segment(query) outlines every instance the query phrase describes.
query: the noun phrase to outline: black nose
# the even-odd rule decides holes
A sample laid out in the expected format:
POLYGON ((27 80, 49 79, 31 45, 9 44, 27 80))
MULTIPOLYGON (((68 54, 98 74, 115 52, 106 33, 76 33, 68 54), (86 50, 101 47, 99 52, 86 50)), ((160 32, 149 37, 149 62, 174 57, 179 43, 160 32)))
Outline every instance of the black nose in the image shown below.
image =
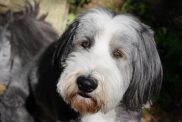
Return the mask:
POLYGON ((93 91, 97 88, 98 84, 97 80, 93 78, 89 77, 81 76, 77 78, 77 83, 79 90, 85 93, 89 93, 93 91))

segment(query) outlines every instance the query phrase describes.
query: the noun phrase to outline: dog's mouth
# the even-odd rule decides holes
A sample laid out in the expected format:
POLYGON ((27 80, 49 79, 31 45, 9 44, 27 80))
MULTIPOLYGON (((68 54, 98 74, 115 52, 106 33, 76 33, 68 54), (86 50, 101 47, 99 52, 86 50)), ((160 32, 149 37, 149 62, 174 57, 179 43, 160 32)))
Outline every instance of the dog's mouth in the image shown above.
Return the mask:
POLYGON ((68 104, 70 104, 73 109, 78 112, 82 114, 95 113, 99 111, 104 105, 104 101, 103 103, 102 98, 101 100, 99 99, 100 100, 96 99, 96 98, 93 94, 87 93, 81 91, 78 91, 74 92, 66 92, 69 94, 65 94, 65 99, 68 104))
POLYGON ((91 96, 87 94, 82 92, 78 92, 78 93, 81 97, 88 98, 93 98, 91 96))
POLYGON ((76 94, 71 95, 66 99, 73 109, 78 112, 82 114, 95 113, 101 109, 102 104, 98 102, 95 98, 90 95, 86 93, 80 92, 81 91, 74 93, 76 94))

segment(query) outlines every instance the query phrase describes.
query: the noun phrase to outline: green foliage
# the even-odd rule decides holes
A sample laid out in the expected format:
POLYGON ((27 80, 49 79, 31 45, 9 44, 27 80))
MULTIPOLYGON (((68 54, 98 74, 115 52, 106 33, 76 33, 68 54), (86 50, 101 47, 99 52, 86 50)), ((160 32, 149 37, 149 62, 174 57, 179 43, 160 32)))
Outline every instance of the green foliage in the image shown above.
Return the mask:
POLYGON ((73 14, 70 16, 74 15, 74 16, 83 11, 84 9, 83 8, 84 4, 89 4, 87 3, 91 2, 91 0, 68 0, 70 5, 70 8, 69 13, 73 14))
POLYGON ((88 3, 92 0, 68 0, 69 3, 73 5, 81 5, 87 3, 88 3))
POLYGON ((144 13, 146 10, 146 4, 145 6, 144 2, 140 1, 142 2, 138 2, 135 0, 125 0, 125 1, 122 6, 122 11, 128 12, 131 11, 136 10, 141 13, 144 13))
POLYGON ((67 25, 70 25, 73 21, 75 18, 76 17, 74 13, 69 13, 67 19, 67 25))
POLYGON ((170 110, 169 106, 173 105, 177 106, 180 104, 182 84, 181 70, 182 66, 182 58, 181 54, 182 50, 181 45, 182 47, 181 37, 178 32, 176 32, 170 28, 160 27, 156 32, 156 39, 158 42, 158 44, 160 47, 161 58, 162 60, 164 72, 164 81, 160 97, 159 102, 164 108, 169 108, 170 110))

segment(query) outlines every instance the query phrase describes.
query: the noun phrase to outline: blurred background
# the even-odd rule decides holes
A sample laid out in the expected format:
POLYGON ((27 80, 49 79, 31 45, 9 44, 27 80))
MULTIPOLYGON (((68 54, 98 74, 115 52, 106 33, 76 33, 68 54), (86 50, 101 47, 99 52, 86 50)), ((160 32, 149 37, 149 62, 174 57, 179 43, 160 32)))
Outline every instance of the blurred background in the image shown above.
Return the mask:
MULTIPOLYGON (((148 25, 154 30, 155 34, 155 38, 162 62, 163 66, 164 74, 162 89, 160 96, 157 102, 150 108, 143 110, 142 122, 182 122, 182 0, 128 0, 39 0, 40 4, 40 14, 47 14, 46 20, 52 24, 57 33, 61 35, 64 30, 74 19, 77 14, 91 8, 99 7, 103 7, 114 11, 118 13, 130 13, 138 17, 142 21, 148 25)), ((10 10, 14 11, 18 11, 26 0, 0 0, 0 13, 10 10)))

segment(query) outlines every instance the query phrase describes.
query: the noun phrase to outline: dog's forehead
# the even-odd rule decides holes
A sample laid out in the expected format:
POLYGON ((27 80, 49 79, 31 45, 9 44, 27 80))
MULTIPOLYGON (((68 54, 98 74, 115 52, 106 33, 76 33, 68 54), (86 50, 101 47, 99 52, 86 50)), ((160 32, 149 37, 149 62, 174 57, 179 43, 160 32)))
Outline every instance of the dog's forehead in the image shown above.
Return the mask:
POLYGON ((129 30, 140 27, 139 22, 133 16, 125 14, 116 15, 112 13, 109 11, 104 10, 100 9, 97 9, 90 11, 86 13, 80 17, 80 21, 81 25, 79 25, 83 28, 92 29, 94 28, 98 30, 99 29, 104 29, 109 28, 110 32, 112 28, 112 31, 122 31, 124 27, 128 29, 129 30), (87 28, 88 27, 90 28, 87 28))
POLYGON ((98 28, 101 27, 99 28, 106 26, 104 25, 108 25, 106 24, 111 21, 113 18, 112 14, 106 11, 100 10, 96 10, 98 9, 94 10, 93 10, 86 13, 82 16, 80 20, 83 25, 86 26, 83 24, 91 24, 96 27, 98 28))
MULTIPOLYGON (((78 31, 79 33, 80 34, 84 36, 86 34, 92 36, 93 36, 101 32, 111 35, 115 38, 117 38, 129 36, 130 38, 136 38, 137 34, 136 28, 137 29, 141 28, 140 25, 139 21, 138 21, 133 17, 129 15, 123 14, 119 15, 115 15, 112 13, 108 11, 104 10, 97 10, 97 9, 86 13, 79 18, 80 23, 78 31)), ((134 39, 130 39, 132 40, 134 39)))

